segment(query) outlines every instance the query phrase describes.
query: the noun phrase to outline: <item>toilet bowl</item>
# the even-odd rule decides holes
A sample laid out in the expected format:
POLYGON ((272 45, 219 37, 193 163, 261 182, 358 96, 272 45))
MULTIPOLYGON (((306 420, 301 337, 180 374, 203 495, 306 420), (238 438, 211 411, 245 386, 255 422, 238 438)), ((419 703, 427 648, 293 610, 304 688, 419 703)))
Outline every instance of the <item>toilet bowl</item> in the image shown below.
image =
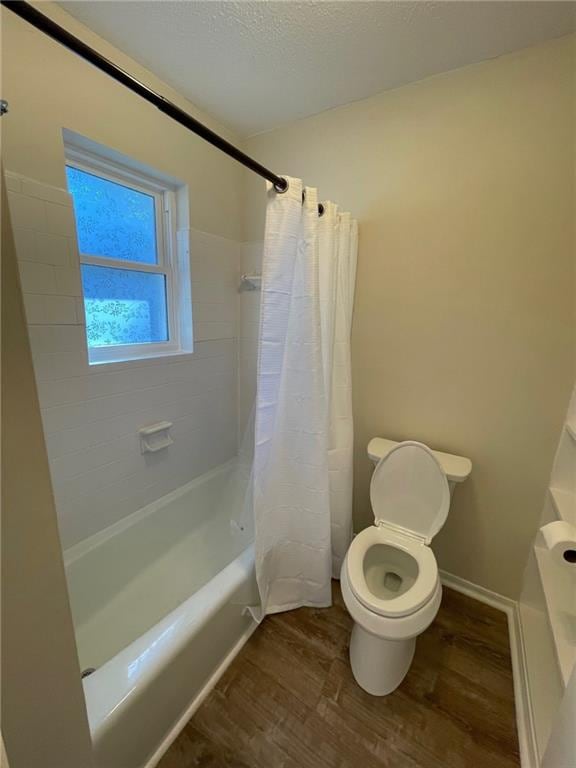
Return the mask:
POLYGON ((408 671, 414 655, 416 639, 433 621, 440 606, 442 591, 435 557, 429 545, 446 520, 450 506, 451 490, 449 484, 463 480, 472 470, 468 459, 435 453, 423 444, 412 441, 397 443, 383 441, 387 444, 380 457, 372 477, 370 495, 375 523, 357 535, 348 550, 341 569, 341 585, 344 602, 354 622, 350 643, 350 661, 354 676, 359 685, 370 694, 380 696, 389 694, 399 686, 408 671), (452 474, 448 476, 443 465, 449 464, 452 474))

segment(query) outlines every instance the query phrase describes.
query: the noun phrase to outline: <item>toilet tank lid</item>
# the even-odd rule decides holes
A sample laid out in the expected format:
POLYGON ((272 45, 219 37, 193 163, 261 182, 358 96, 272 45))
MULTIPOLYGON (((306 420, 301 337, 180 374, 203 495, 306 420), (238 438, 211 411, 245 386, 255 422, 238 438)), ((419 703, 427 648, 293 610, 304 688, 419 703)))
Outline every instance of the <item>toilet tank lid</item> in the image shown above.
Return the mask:
MULTIPOLYGON (((472 463, 470 459, 464 457, 432 450, 432 452, 440 464, 446 475, 447 479, 451 482, 459 483, 464 481, 470 475, 472 468, 472 463)), ((376 437, 371 439, 368 445, 368 456, 375 464, 384 456, 388 454, 399 442, 383 438, 376 437)))

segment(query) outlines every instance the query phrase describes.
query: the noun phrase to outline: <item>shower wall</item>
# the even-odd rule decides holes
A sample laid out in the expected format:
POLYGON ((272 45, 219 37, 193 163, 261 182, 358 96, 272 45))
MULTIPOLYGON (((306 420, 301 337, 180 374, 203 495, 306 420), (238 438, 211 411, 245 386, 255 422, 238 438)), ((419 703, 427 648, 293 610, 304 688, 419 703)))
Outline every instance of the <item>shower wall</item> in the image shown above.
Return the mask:
MULTIPOLYGON (((241 440, 253 414, 253 409, 256 393, 256 380, 258 349, 260 299, 260 290, 242 290, 239 295, 239 310, 240 314, 239 329, 239 403, 238 407, 239 427, 239 436, 241 440)), ((262 257, 263 243, 259 241, 242 243, 241 250, 240 270, 242 275, 260 275, 262 270, 262 257)))
POLYGON ((88 365, 78 258, 71 202, 66 191, 8 173, 9 200, 40 402, 63 547, 67 547, 104 528, 235 455, 237 444, 237 293, 240 246, 233 241, 192 230, 180 232, 190 243, 193 282, 194 354, 95 366, 88 365), (171 421, 174 444, 158 454, 140 454, 138 427, 161 421, 171 421))
MULTIPOLYGON (((231 161, 20 20, 2 8, 3 95, 10 103, 10 114, 2 120, 3 150, 20 272, 63 546, 68 547, 99 531, 236 454, 238 422, 238 280, 240 268, 240 169, 231 161), (73 213, 64 175, 63 127, 71 130, 165 175, 179 179, 188 189, 189 209, 179 212, 179 237, 190 249, 192 281, 194 353, 178 357, 116 364, 88 366, 73 213), (157 454, 140 454, 138 428, 162 420, 172 421, 174 444, 157 454)), ((42 11, 234 142, 238 140, 148 72, 69 17, 58 7, 46 2, 42 11)))

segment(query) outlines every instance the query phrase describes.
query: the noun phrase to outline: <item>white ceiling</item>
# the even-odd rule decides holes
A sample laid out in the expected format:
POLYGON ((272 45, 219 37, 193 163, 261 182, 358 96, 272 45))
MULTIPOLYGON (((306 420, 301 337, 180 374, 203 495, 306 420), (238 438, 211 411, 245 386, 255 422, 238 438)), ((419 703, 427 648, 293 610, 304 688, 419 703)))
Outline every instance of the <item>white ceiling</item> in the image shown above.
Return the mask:
POLYGON ((528 1, 397 2, 389 0, 365 2, 360 0, 330 2, 252 1, 231 2, 183 0, 127 1, 80 0, 60 3, 69 13, 162 78, 204 110, 243 135, 249 135, 410 82, 519 49, 573 31, 576 2, 528 1))

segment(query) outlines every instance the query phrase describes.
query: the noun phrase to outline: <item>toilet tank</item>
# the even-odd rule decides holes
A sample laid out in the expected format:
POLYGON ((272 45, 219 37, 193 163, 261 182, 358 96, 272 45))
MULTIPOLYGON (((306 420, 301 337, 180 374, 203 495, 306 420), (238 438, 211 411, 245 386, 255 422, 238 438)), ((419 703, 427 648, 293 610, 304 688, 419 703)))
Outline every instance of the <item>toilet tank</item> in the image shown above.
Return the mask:
MULTIPOLYGON (((463 457, 438 451, 431 449, 434 455, 445 473, 452 493, 456 484, 463 482, 470 474, 472 470, 472 463, 470 459, 463 457)), ((375 465, 396 446, 399 442, 384 438, 376 437, 370 440, 367 450, 369 458, 375 465)))

